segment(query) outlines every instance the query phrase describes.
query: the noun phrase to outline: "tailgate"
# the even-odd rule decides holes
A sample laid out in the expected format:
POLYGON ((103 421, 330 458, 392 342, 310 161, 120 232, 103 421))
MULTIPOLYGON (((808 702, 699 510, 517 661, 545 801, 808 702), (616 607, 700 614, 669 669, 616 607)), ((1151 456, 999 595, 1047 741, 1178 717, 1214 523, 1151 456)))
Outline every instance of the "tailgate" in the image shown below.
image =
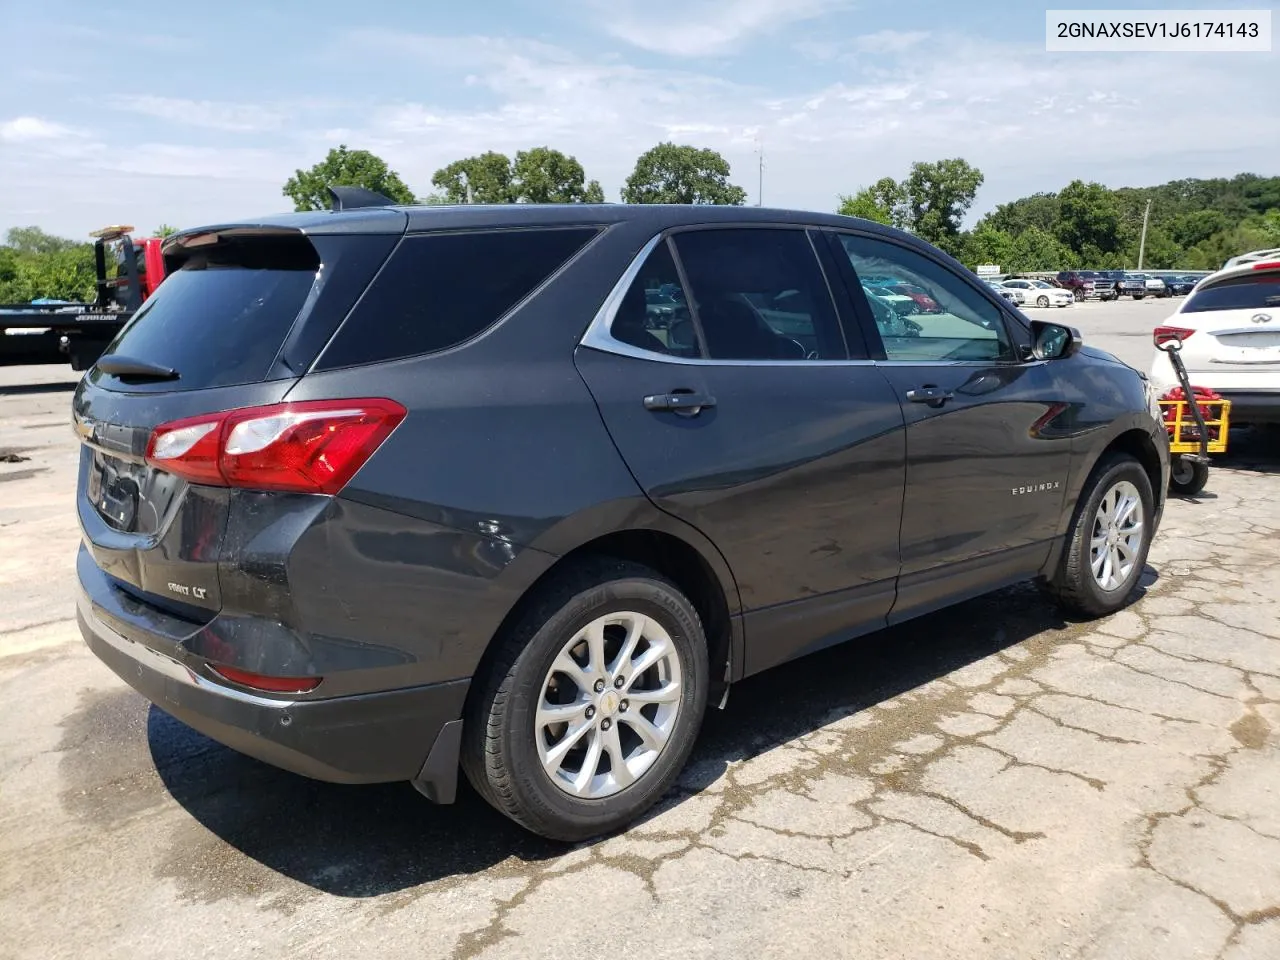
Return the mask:
POLYGON ((225 487, 192 484, 145 461, 150 434, 157 424, 225 407, 280 401, 297 380, 291 379, 223 390, 165 396, 114 394, 86 382, 78 390, 73 409, 73 424, 82 444, 77 489, 77 509, 84 543, 97 565, 125 591, 170 613, 199 622, 207 621, 221 606, 217 565, 229 514, 230 490, 225 487))
MULTIPOLYGON (((238 495, 215 478, 196 484, 147 460, 151 435, 158 425, 233 409, 281 402, 358 299, 400 235, 309 236, 294 228, 223 228, 179 237, 166 252, 171 266, 164 282, 123 329, 79 385, 73 401, 74 424, 82 444, 76 503, 85 545, 96 564, 126 593, 178 616, 205 623, 220 609, 219 560, 229 520, 238 495)), ((403 230, 403 214, 389 222, 403 230)))

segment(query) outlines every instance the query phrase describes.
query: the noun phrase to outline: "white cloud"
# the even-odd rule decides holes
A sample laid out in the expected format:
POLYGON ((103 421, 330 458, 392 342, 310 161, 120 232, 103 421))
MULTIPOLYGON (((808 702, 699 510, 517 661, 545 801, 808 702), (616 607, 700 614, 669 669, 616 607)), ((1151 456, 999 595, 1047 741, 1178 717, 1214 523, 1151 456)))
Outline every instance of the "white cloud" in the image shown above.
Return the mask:
POLYGON ((750 38, 795 23, 814 19, 836 10, 852 6, 851 0, 588 0, 600 27, 613 36, 646 51, 680 57, 716 56, 736 50, 750 38))
POLYGON ((30 116, 21 116, 0 124, 0 141, 11 143, 26 143, 38 141, 57 140, 73 136, 76 132, 71 128, 59 123, 30 116))
POLYGON ((885 30, 855 38, 851 45, 854 52, 877 54, 895 54, 908 50, 920 44, 929 37, 929 32, 915 31, 885 30))
POLYGON ((151 95, 122 96, 109 97, 108 104, 115 109, 139 114, 170 122, 229 132, 253 132, 277 129, 283 124, 286 116, 283 111, 264 105, 170 98, 151 95))

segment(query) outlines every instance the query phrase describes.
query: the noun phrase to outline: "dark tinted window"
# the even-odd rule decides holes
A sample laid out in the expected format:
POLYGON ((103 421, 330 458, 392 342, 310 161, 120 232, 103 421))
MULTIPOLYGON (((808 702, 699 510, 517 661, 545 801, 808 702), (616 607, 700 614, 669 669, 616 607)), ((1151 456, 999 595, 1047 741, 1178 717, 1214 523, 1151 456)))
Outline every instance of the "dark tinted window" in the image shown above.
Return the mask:
POLYGON ((699 357, 699 349, 686 298, 668 243, 664 241, 657 245, 646 259, 615 313, 611 327, 611 335, 621 342, 649 351, 685 357, 699 357))
MULTIPOLYGON (((839 238, 856 273, 889 360, 916 361, 965 360, 994 360, 1011 358, 1013 353, 1000 310, 976 289, 942 265, 921 254, 890 242, 846 234, 839 238), (906 283, 928 292, 927 301, 897 293, 894 287, 906 283)), ((1011 281, 1023 285, 1029 281, 1011 281)))
POLYGON ((310 243, 300 235, 287 237, 255 237, 224 239, 215 245, 196 249, 159 287, 117 337, 107 351, 177 369, 180 379, 165 384, 166 389, 185 390, 253 382, 264 379, 308 296, 319 268, 319 257, 310 243))
POLYGON ((467 340, 496 323, 587 243, 598 232, 594 228, 510 230, 406 236, 323 355, 318 366, 325 369, 404 358, 442 350, 467 340))
POLYGON ((1241 309, 1263 309, 1280 310, 1280 274, 1274 274, 1250 275, 1229 279, 1195 292, 1182 306, 1183 313, 1241 309))
POLYGON ((803 229, 715 229, 678 233, 674 242, 685 272, 709 358, 792 361, 846 359, 847 354, 826 281, 807 235, 803 229))

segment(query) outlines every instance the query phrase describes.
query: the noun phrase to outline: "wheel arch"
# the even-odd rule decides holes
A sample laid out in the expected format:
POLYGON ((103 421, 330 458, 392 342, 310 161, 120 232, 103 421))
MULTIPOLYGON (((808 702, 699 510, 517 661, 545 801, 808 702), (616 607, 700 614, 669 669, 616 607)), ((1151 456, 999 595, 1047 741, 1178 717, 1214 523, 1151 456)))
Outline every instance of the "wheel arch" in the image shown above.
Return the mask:
POLYGON ((739 590, 728 564, 715 546, 694 528, 654 508, 646 499, 638 503, 608 505, 600 508, 601 516, 566 521, 541 536, 533 547, 556 556, 556 560, 531 582, 502 620, 483 651, 472 678, 480 677, 489 667, 494 652, 503 637, 551 585, 584 562, 605 557, 646 565, 674 583, 689 599, 701 618, 708 646, 712 703, 718 703, 728 685, 741 677, 745 655, 739 590), (619 511, 630 522, 614 526, 606 521, 617 518, 619 511))
POLYGON ((1162 515, 1167 496, 1168 483, 1167 464, 1163 459, 1150 431, 1144 427, 1136 416, 1116 425, 1116 430, 1105 440, 1079 456, 1083 466, 1073 477, 1065 500, 1057 538, 1041 572, 1042 576, 1051 576, 1057 568, 1066 544, 1067 534, 1073 523, 1082 498, 1090 487, 1090 482, 1097 472, 1100 465, 1113 453, 1121 453, 1131 456, 1140 464, 1150 480, 1156 507, 1156 524, 1162 515))

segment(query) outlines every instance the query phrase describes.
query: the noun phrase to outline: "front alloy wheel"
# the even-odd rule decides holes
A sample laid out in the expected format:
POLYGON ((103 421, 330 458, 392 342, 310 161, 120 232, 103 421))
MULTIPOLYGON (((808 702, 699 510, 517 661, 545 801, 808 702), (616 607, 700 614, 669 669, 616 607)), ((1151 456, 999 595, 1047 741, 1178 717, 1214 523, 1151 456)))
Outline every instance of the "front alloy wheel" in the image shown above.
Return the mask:
POLYGON ((1112 592, 1121 588, 1131 577, 1144 537, 1143 510, 1141 498, 1135 486, 1130 481, 1120 481, 1108 490, 1101 500, 1095 515, 1090 550, 1090 565, 1095 580, 1103 591, 1112 592))

